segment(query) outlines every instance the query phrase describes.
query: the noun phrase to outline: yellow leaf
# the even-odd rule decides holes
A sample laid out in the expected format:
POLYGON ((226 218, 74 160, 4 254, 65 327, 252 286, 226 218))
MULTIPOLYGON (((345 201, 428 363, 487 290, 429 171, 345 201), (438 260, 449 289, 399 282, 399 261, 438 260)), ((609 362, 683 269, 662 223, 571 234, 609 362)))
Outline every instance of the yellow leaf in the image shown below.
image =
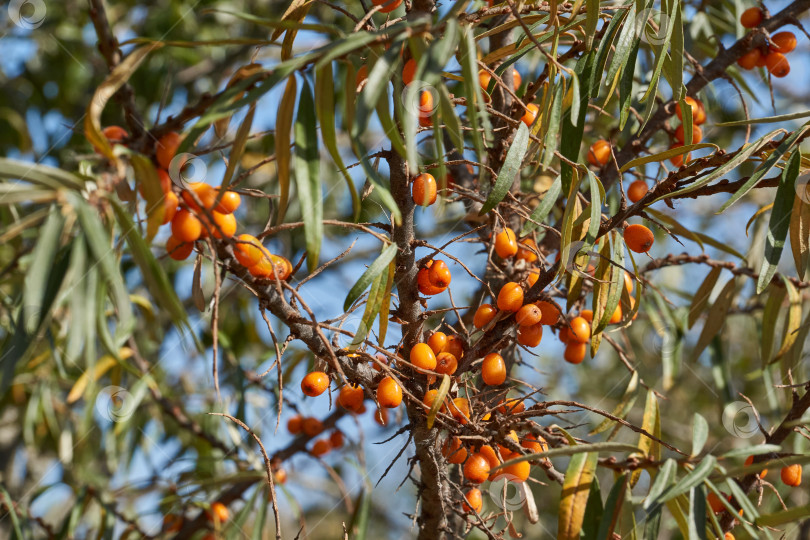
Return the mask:
POLYGON ((295 74, 288 78, 284 94, 280 102, 277 116, 275 146, 276 163, 280 193, 278 212, 276 223, 283 223, 289 199, 291 153, 290 149, 291 139, 290 135, 292 127, 294 107, 297 89, 295 74))
POLYGON ((589 495, 597 463, 598 452, 575 454, 571 459, 565 475, 560 504, 558 522, 558 540, 579 540, 589 495))
MULTIPOLYGON (((90 381, 91 375, 93 381, 97 381, 108 371, 118 363, 116 359, 110 355, 105 355, 95 364, 92 374, 89 370, 84 372, 77 380, 67 396, 66 403, 71 404, 79 400, 84 393, 90 381)), ((126 347, 119 350, 119 355, 122 359, 126 359, 132 356, 132 350, 126 347)))

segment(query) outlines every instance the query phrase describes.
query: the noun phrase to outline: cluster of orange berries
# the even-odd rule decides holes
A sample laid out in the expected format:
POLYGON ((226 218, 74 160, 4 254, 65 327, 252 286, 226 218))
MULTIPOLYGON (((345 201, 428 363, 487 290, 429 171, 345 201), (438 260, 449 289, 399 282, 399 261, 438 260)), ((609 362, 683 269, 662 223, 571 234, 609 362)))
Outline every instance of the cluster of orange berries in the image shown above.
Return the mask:
MULTIPOLYGON (((522 455, 519 452, 500 444, 491 445, 487 444, 472 446, 468 449, 459 437, 451 436, 444 443, 442 447, 442 454, 449 463, 461 465, 464 478, 471 484, 479 485, 487 481, 496 481, 504 477, 510 481, 521 483, 527 480, 531 472, 531 464, 527 461, 520 462, 492 471, 504 462, 522 455)), ((520 438, 513 429, 507 437, 515 444, 525 449, 530 453, 540 453, 548 450, 548 445, 542 437, 530 433, 520 438)), ((472 487, 465 494, 465 501, 462 509, 466 512, 481 512, 483 504, 480 488, 472 487)))
MULTIPOLYGON (((206 519, 209 524, 215 527, 220 527, 230 520, 230 512, 227 506, 219 501, 214 501, 205 512, 206 519)), ((162 531, 164 534, 169 533, 178 533, 182 528, 185 522, 183 515, 173 514, 168 514, 163 518, 162 531)), ((217 537, 213 533, 209 533, 202 537, 205 540, 213 540, 217 537)))
MULTIPOLYGON (((790 71, 790 65, 786 55, 796 49, 797 41, 795 35, 788 31, 782 31, 771 36, 766 48, 755 47, 737 60, 738 65, 744 69, 749 70, 759 67, 765 67, 772 76, 780 78, 787 76, 790 71)), ((740 20, 743 27, 748 28, 756 28, 763 22, 765 15, 762 9, 757 6, 744 10, 740 20)))
MULTIPOLYGON (((316 418, 307 416, 295 415, 288 420, 287 425, 288 432, 293 435, 303 434, 310 439, 314 438, 322 434, 325 429, 323 423, 316 418)), ((340 430, 335 429, 325 438, 315 440, 309 451, 312 456, 320 457, 326 454, 332 450, 341 448, 344 443, 344 438, 343 434, 340 430)), ((280 467, 275 474, 275 480, 282 484, 286 481, 286 471, 280 467)))

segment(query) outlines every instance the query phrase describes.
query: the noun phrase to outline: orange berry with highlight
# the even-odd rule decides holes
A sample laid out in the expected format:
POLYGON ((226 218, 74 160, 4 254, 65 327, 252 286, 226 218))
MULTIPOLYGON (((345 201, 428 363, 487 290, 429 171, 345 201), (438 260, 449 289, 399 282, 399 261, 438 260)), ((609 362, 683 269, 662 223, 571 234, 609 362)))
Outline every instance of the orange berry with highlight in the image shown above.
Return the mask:
POLYGON ((164 199, 164 213, 163 218, 161 224, 164 225, 170 222, 174 217, 178 209, 179 199, 175 193, 170 191, 165 194, 164 199))
POLYGON ((229 238, 235 234, 237 227, 236 217, 232 214, 223 214, 216 212, 212 212, 212 215, 214 224, 211 228, 212 232, 214 238, 220 239, 224 237, 229 238))
POLYGON ((446 263, 441 260, 436 260, 431 266, 428 272, 428 279, 433 286, 440 288, 446 288, 450 283, 452 278, 451 273, 446 263))
POLYGON ((571 337, 576 341, 582 343, 587 343, 590 339, 591 335, 590 326, 587 320, 581 316, 577 316, 572 319, 570 323, 569 330, 571 337))
POLYGON ((214 523, 223 523, 227 522, 230 516, 230 513, 226 505, 218 501, 212 503, 210 509, 206 512, 206 516, 209 522, 214 523))
POLYGON ((634 289, 634 285, 635 281, 629 272, 625 271, 624 275, 624 279, 625 289, 627 290, 628 294, 632 294, 632 293, 634 289))
POLYGON ((765 65, 771 75, 775 77, 780 78, 787 76, 790 71, 790 65, 785 55, 780 52, 769 52, 765 58, 765 65))
POLYGON ((418 343, 411 349, 409 357, 411 363, 417 367, 426 370, 435 370, 437 364, 437 360, 434 352, 428 344, 424 343, 418 343))
POLYGON ((496 386, 501 384, 505 381, 507 373, 505 363, 503 357, 497 353, 491 353, 486 355, 482 363, 481 370, 482 378, 485 384, 492 386, 496 386))
POLYGON ((587 349, 587 344, 573 341, 567 343, 564 352, 564 360, 569 363, 574 364, 578 364, 585 360, 587 349))
POLYGON ((635 180, 629 185, 627 192, 628 199, 633 203, 640 201, 646 195, 648 191, 648 187, 645 181, 641 180, 635 180))
POLYGON ((760 60, 764 58, 761 52, 758 48, 754 48, 743 55, 737 60, 737 64, 742 68, 746 70, 750 70, 758 66, 760 60))
POLYGON ((794 464, 782 468, 780 472, 780 476, 783 483, 788 486, 797 487, 801 484, 802 470, 802 466, 799 464, 794 464))
POLYGON ((466 461, 463 468, 463 472, 466 479, 472 483, 476 484, 480 484, 487 480, 490 472, 490 465, 484 456, 479 453, 473 453, 466 461))
POLYGON ((617 324, 621 322, 622 316, 622 312, 621 305, 617 305, 616 309, 614 311, 609 320, 609 324, 617 324))
MULTIPOLYGON (((697 144, 702 140, 703 136, 702 129, 696 125, 692 125, 692 140, 691 144, 697 144)), ((678 142, 683 143, 685 142, 685 132, 684 125, 682 124, 676 127, 675 138, 678 142)))
POLYGON ((330 380, 327 374, 321 371, 314 371, 309 373, 302 379, 301 386, 302 392, 309 397, 314 397, 322 394, 329 387, 330 380))
POLYGON ((452 416, 462 424, 466 424, 469 420, 470 414, 469 401, 465 398, 460 397, 452 400, 449 409, 452 416))
POLYGON ((429 296, 436 295, 447 289, 434 286, 430 281, 429 274, 429 270, 434 261, 427 261, 427 264, 418 271, 417 276, 417 286, 420 293, 429 296))
POLYGON ((725 532, 724 535, 724 540, 735 540, 735 536, 730 532, 725 532))
POLYGON ((501 461, 498 456, 493 447, 489 445, 483 445, 478 449, 478 453, 486 459, 491 469, 500 465, 501 461))
POLYGON ((509 312, 516 312, 523 306, 524 294, 520 284, 513 282, 507 282, 500 290, 498 294, 497 304, 498 310, 509 312))
POLYGON ((175 156, 182 141, 181 135, 176 132, 169 132, 161 137, 156 143, 155 148, 156 159, 159 165, 164 169, 168 170, 172 160, 175 156))
POLYGON ((540 323, 542 319, 542 310, 535 304, 525 304, 518 311, 515 318, 519 326, 531 326, 540 323))
POLYGON ((602 167, 610 161, 611 153, 611 146, 609 142, 605 140, 598 140, 590 146, 587 156, 588 162, 595 167, 602 167))
POLYGON ((338 397, 338 404, 350 411, 357 411, 363 403, 365 397, 363 389, 358 385, 353 385, 349 384, 341 387, 338 397))
POLYGON ((248 267, 255 265, 261 260, 264 254, 262 245, 257 238, 249 234, 242 234, 235 237, 236 242, 233 248, 234 256, 241 265, 248 267))
POLYGON ((517 341, 518 343, 527 347, 535 347, 539 345, 542 339, 543 331, 543 327, 542 323, 538 323, 530 326, 520 326, 517 332, 517 341))
POLYGON ((432 205, 437 200, 437 186, 435 178, 430 173, 422 173, 413 180, 412 187, 412 198, 415 204, 426 207, 432 205))
POLYGON ((423 91, 420 96, 419 113, 419 124, 423 127, 428 127, 432 126, 432 120, 431 115, 434 109, 434 99, 432 93, 429 91, 423 91))
POLYGON ((483 506, 483 501, 481 491, 477 488, 470 488, 465 495, 465 501, 463 505, 463 510, 468 513, 481 513, 483 506))
POLYGON ((645 253, 650 250, 654 242, 654 236, 650 229, 643 225, 639 224, 632 224, 627 227, 624 232, 624 240, 629 250, 638 253, 645 253))
POLYGON ((474 315, 473 322, 474 327, 478 329, 483 328, 493 320, 497 314, 497 309, 490 304, 482 304, 476 311, 474 315))
POLYGON ((517 258, 530 263, 537 261, 538 255, 536 254, 537 246, 535 242, 532 238, 525 238, 519 242, 518 247, 517 258))
MULTIPOLYGON (((697 119, 699 118, 700 108, 696 99, 690 96, 688 96, 683 99, 690 106, 693 123, 697 123, 697 119)), ((679 101, 676 105, 676 114, 679 119, 683 122, 683 112, 679 101)))
POLYGON ((379 382, 376 393, 377 400, 381 407, 390 408, 398 407, 402 401, 402 389, 399 384, 392 377, 385 377, 379 382))
POLYGON ((539 107, 535 104, 531 103, 526 106, 526 110, 524 114, 521 118, 521 120, 527 127, 531 128, 537 117, 539 111, 539 107))
POLYGON ((177 211, 171 222, 171 227, 172 235, 183 242, 194 242, 199 239, 202 233, 202 224, 198 218, 185 209, 177 211))
POLYGON ((518 247, 515 233, 511 228, 507 227, 495 236, 495 250, 499 257, 505 259, 513 257, 518 251, 518 247))
POLYGON ((430 347, 434 354, 438 355, 439 353, 443 352, 448 342, 448 338, 446 334, 442 332, 438 331, 431 334, 427 341, 428 346, 430 347))
POLYGON ((442 352, 436 356, 437 364, 435 370, 437 373, 450 375, 454 374, 457 369, 458 363, 455 356, 448 352, 442 352))
POLYGON ((524 483, 530 475, 531 469, 531 464, 527 461, 523 461, 505 467, 496 471, 491 479, 496 480, 501 478, 505 478, 512 482, 524 483))
POLYGON ((237 193, 233 191, 225 191, 215 209, 218 212, 222 214, 231 214, 241 205, 241 196, 237 193))
POLYGON ((288 476, 286 470, 281 468, 274 472, 273 477, 275 482, 279 484, 285 484, 288 476))
POLYGON ((746 28, 752 28, 756 27, 760 25, 764 19, 764 13, 761 8, 757 7, 752 7, 747 9, 741 14, 740 21, 742 26, 746 28))
POLYGON ((797 40, 794 34, 788 31, 783 31, 772 35, 770 39, 771 43, 769 46, 772 51, 778 52, 784 54, 792 52, 797 47, 797 40))

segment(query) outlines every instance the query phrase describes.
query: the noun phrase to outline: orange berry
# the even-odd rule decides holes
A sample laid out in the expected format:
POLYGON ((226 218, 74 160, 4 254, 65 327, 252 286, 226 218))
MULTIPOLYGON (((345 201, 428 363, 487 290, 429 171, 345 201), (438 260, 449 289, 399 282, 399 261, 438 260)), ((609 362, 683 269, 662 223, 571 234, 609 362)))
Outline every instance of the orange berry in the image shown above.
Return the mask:
POLYGON ((363 389, 358 385, 353 385, 349 384, 341 387, 338 397, 338 404, 350 411, 357 411, 363 403, 365 395, 363 389))
POLYGON ((470 415, 469 403, 467 399, 459 397, 452 400, 449 407, 451 415, 462 424, 466 424, 468 422, 470 415))
POLYGON ((765 58, 765 63, 768 70, 773 77, 781 78, 787 76, 790 71, 790 65, 785 55, 780 52, 769 52, 765 58))
POLYGON ((723 513, 726 509, 722 500, 718 495, 713 492, 710 492, 707 497, 707 502, 712 511, 716 514, 723 513))
POLYGON ((372 3, 376 6, 382 6, 379 11, 383 13, 389 13, 393 11, 402 4, 402 0, 372 0, 372 3))
POLYGON ((446 288, 450 283, 452 278, 451 273, 446 263, 441 260, 436 260, 429 270, 428 275, 428 279, 433 286, 440 288, 446 288))
POLYGON ((123 128, 119 126, 115 125, 111 125, 106 127, 102 129, 102 133, 108 141, 112 144, 119 143, 128 138, 129 136, 128 132, 123 128))
POLYGON ((288 477, 286 470, 282 468, 276 470, 273 475, 274 479, 275 482, 279 484, 285 484, 287 480, 287 475, 288 477))
MULTIPOLYGON (((630 185, 627 191, 627 195, 629 199, 632 203, 635 203, 642 199, 648 192, 648 187, 645 181, 641 180, 634 180, 630 185)), ((696 128, 698 126, 692 126, 696 128)))
POLYGON ((177 211, 171 222, 171 227, 172 235, 183 242, 193 242, 199 239, 202 233, 202 224, 198 218, 185 209, 177 211))
POLYGON ((315 441, 310 451, 310 454, 316 457, 320 457, 328 453, 331 449, 329 441, 325 439, 320 439, 315 441))
MULTIPOLYGON (((747 466, 753 464, 754 456, 752 455, 746 459, 744 464, 747 466)), ((759 478, 764 478, 767 474, 768 470, 766 469, 762 469, 759 475, 761 477, 759 478)))
POLYGON ((730 532, 725 532, 724 535, 724 540, 735 540, 735 539, 734 535, 730 532))
POLYGON ((232 214, 223 214, 216 212, 212 212, 212 214, 214 225, 210 227, 214 238, 220 239, 224 237, 229 238, 233 236, 237 228, 237 224, 235 216, 232 214))
POLYGON ((505 414, 517 414, 522 412, 526 409, 524 403, 520 398, 511 398, 506 400, 498 407, 498 411, 505 414))
POLYGON ((241 205, 241 196, 237 193, 233 191, 225 191, 215 209, 218 212, 222 214, 231 214, 241 205))
POLYGON ((697 116, 693 120, 693 124, 701 125, 705 123, 707 118, 705 108, 701 100, 696 100, 697 102, 698 112, 697 116))
POLYGON ((432 205, 437 200, 437 186, 435 178, 430 173, 422 173, 413 180, 412 187, 412 198, 415 204, 426 207, 432 205))
POLYGON ((430 283, 429 273, 429 269, 432 265, 433 261, 432 260, 427 263, 425 267, 420 268, 417 274, 417 285, 420 293, 429 296, 435 295, 443 292, 445 288, 436 287, 430 283))
POLYGON ((624 232, 624 239, 627 246, 631 251, 638 253, 645 253, 650 250, 654 242, 654 236, 650 229, 643 225, 637 224, 632 224, 627 227, 624 232))
POLYGON ((218 501, 212 503, 209 510, 206 512, 206 516, 209 522, 221 524, 227 522, 230 516, 230 513, 227 507, 222 503, 218 501))
MULTIPOLYGON (((698 101, 694 98, 690 96, 684 98, 685 102, 690 105, 693 123, 697 123, 697 120, 699 116, 700 107, 698 105, 698 101)), ((681 108, 680 101, 676 105, 676 113, 678 118, 683 122, 683 112, 681 108)))
POLYGON ((305 417, 302 422, 302 429, 303 433, 309 437, 313 437, 318 435, 324 431, 324 427, 321 421, 316 418, 310 417, 305 417))
POLYGON ((521 326, 531 326, 540 323, 542 319, 542 312, 536 304, 526 304, 519 309, 516 315, 516 322, 521 326))
POLYGON ((517 258, 526 261, 530 263, 534 262, 538 259, 538 255, 536 254, 537 248, 535 241, 531 238, 525 238, 519 242, 518 247, 517 258))
POLYGON ((625 271, 624 276, 625 289, 627 290, 628 294, 632 294, 632 293, 634 289, 634 284, 635 280, 633 278, 629 273, 630 272, 625 271))
POLYGON ((303 421, 302 417, 299 415, 295 415, 288 420, 287 424, 287 428, 290 434, 296 435, 300 433, 302 429, 302 425, 303 421))
POLYGON ((527 127, 531 128, 537 117, 539 111, 539 107, 535 104, 531 103, 526 106, 526 110, 524 114, 521 118, 521 120, 527 127))
POLYGON ((492 386, 496 386, 502 384, 506 378, 506 367, 503 357, 497 353, 489 353, 483 360, 481 368, 482 378, 485 384, 492 386))
POLYGON ((507 282, 501 289, 498 294, 497 305, 500 311, 515 312, 519 310, 523 304, 524 294, 520 284, 513 282, 507 282))
POLYGON ((314 397, 322 394, 328 387, 330 383, 330 380, 327 374, 321 371, 314 371, 309 373, 302 379, 301 386, 302 392, 309 397, 314 397))
MULTIPOLYGON (((702 130, 698 125, 693 125, 692 132, 692 144, 696 144, 700 142, 703 136, 702 130)), ((676 130, 675 134, 675 138, 679 143, 684 143, 685 135, 685 130, 683 124, 680 124, 676 130)))
POLYGON ((545 440, 541 437, 535 436, 534 433, 526 436, 524 440, 521 442, 521 446, 528 449, 531 453, 539 453, 544 452, 548 450, 548 446, 545 440))
POLYGON ((377 354, 375 358, 379 361, 372 361, 371 363, 373 368, 377 371, 382 371, 382 366, 387 366, 389 362, 385 356, 381 354, 377 354))
POLYGON ((582 343, 587 343, 590 339, 591 335, 590 326, 587 320, 581 316, 573 318, 570 323, 569 329, 571 337, 576 341, 582 343))
POLYGON ((407 86, 412 82, 414 77, 417 65, 415 60, 411 58, 407 61, 405 63, 402 70, 402 76, 403 84, 407 86))
POLYGON ((561 311, 554 303, 546 301, 539 301, 535 303, 540 309, 542 314, 541 323, 545 325, 552 325, 558 322, 561 311))
POLYGON ((428 344, 424 343, 418 343, 411 349, 409 357, 412 364, 417 367, 426 370, 436 370, 437 360, 434 352, 428 344))
POLYGON ((543 329, 542 323, 538 323, 530 326, 520 326, 517 333, 517 341, 518 343, 527 347, 535 347, 539 345, 542 339, 543 329))
POLYGON ((392 408, 399 406, 402 401, 402 389, 398 383, 391 377, 385 377, 379 382, 376 393, 377 399, 381 407, 392 408))
POLYGON ((258 263, 263 258, 263 249, 259 240, 250 234, 242 234, 235 237, 236 242, 233 249, 234 255, 238 262, 245 267, 249 267, 258 263))
POLYGON ((465 345, 464 340, 459 336, 454 334, 449 336, 448 337, 448 342, 443 352, 448 352, 460 360, 464 355, 464 351, 465 345))
POLYGON ((212 209, 216 199, 217 193, 216 189, 212 186, 203 182, 194 182, 188 184, 188 190, 183 190, 181 194, 184 202, 191 209, 198 212, 201 208, 195 200, 195 195, 205 209, 212 209))
MULTIPOLYGON (((671 163, 676 167, 681 167, 684 163, 684 154, 680 154, 670 158, 671 163)), ((678 148, 684 146, 683 144, 673 143, 668 149, 673 149, 678 148)), ((690 160, 691 153, 686 154, 685 162, 690 160)))
POLYGON ((516 91, 519 87, 520 87, 522 82, 522 78, 519 72, 515 69, 513 69, 513 86, 516 91))
POLYGON ((467 459, 467 451, 458 437, 453 436, 453 437, 447 439, 442 448, 442 453, 449 463, 454 464, 461 464, 467 459))
POLYGON ((163 519, 162 531, 165 533, 174 533, 180 531, 183 525, 184 520, 183 517, 175 514, 167 514, 163 519))
POLYGON ((179 200, 176 194, 170 191, 165 194, 164 199, 164 213, 163 218, 161 224, 164 225, 170 222, 174 217, 177 211, 179 200))
POLYGON ((507 227, 495 236, 495 250, 499 257, 506 259, 514 256, 518 251, 518 247, 514 231, 511 228, 507 227))
POLYGON ((741 14, 740 21, 743 27, 748 28, 752 28, 756 27, 760 25, 764 19, 764 14, 761 8, 757 7, 752 7, 747 9, 741 14))
POLYGON ((483 445, 478 449, 478 453, 486 459, 488 464, 489 464, 490 468, 494 468, 500 465, 501 461, 492 446, 488 445, 483 445))
POLYGON ((480 88, 481 86, 482 91, 486 92, 490 83, 492 78, 491 74, 487 70, 481 69, 478 74, 479 82, 480 88))
POLYGON ((432 126, 432 120, 431 115, 434 109, 434 101, 432 93, 429 91, 423 91, 420 96, 419 115, 419 124, 423 127, 428 127, 432 126))
POLYGON ((389 416, 388 409, 377 409, 374 413, 374 420, 379 426, 385 427, 388 423, 389 416))
POLYGON ((338 430, 331 432, 329 438, 329 442, 330 446, 334 449, 341 448, 344 443, 344 437, 342 432, 338 430))
POLYGON ((497 314, 496 308, 490 304, 483 304, 475 311, 473 322, 474 327, 478 329, 482 328, 491 322, 497 314))
POLYGON ((448 352, 442 352, 436 356, 437 365, 435 369, 437 373, 450 375, 454 374, 457 369, 458 364, 455 356, 448 352))
POLYGON ((172 160, 175 156, 182 140, 181 136, 175 132, 169 132, 161 137, 156 143, 155 150, 157 163, 164 169, 168 170, 172 160))
POLYGON ((785 54, 789 53, 796 48, 797 42, 795 35, 791 32, 787 31, 783 31, 775 34, 770 38, 771 43, 769 47, 773 51, 785 54))
POLYGON ((572 364, 578 364, 582 362, 586 356, 587 344, 572 341, 572 342, 567 343, 564 353, 564 360, 572 364))
POLYGON ((426 392, 423 398, 423 403, 428 409, 432 408, 438 393, 438 390, 432 389, 426 392))
POLYGON ((610 161, 611 153, 611 146, 609 142, 605 140, 598 140, 590 146, 587 156, 588 161, 592 166, 599 167, 603 166, 610 161))
POLYGON ((622 316, 622 309, 620 304, 619 304, 614 311, 609 320, 608 324, 617 324, 621 322, 622 316))
POLYGON ((786 486, 797 487, 801 484, 802 467, 799 463, 782 468, 780 472, 781 480, 786 486))
POLYGON ((501 478, 505 478, 513 482, 517 482, 521 483, 526 481, 530 475, 531 469, 531 464, 527 461, 523 461, 505 467, 495 472, 491 480, 496 480, 501 478))
POLYGON ((761 52, 758 48, 754 48, 740 57, 737 61, 737 64, 742 68, 746 70, 750 70, 757 66, 762 56, 761 52))
POLYGON ((443 332, 437 331, 438 332, 433 332, 427 341, 428 346, 430 347, 433 353, 437 355, 444 351, 448 341, 447 335, 443 332))
POLYGON ((469 482, 476 484, 480 484, 487 480, 490 472, 490 465, 484 456, 479 453, 473 453, 466 461, 463 468, 464 475, 469 482))
POLYGON ((559 331, 558 337, 561 342, 561 343, 566 344, 570 341, 572 340, 570 332, 567 326, 563 326, 559 331))
POLYGON ((535 268, 531 268, 527 277, 527 284, 528 288, 532 288, 539 278, 540 273, 539 269, 535 268))
POLYGON ((366 65, 362 65, 358 70, 356 74, 355 81, 355 87, 357 88, 361 86, 367 79, 368 74, 368 70, 366 65))
POLYGON ((190 242, 184 242, 171 235, 166 243, 166 250, 170 258, 180 261, 181 260, 185 260, 192 252, 194 244, 190 242))
POLYGON ((465 495, 465 501, 463 505, 463 510, 468 513, 481 513, 483 506, 483 501, 481 491, 477 488, 470 488, 465 495))

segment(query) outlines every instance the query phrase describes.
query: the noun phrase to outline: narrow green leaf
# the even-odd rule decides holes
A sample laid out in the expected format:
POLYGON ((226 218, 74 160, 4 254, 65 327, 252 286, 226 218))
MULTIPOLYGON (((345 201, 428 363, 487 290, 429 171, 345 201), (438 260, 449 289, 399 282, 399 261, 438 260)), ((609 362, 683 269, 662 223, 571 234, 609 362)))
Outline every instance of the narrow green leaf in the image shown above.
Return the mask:
POLYGON ((344 311, 348 311, 349 309, 360 296, 371 284, 376 277, 386 269, 395 256, 397 251, 397 246, 394 244, 390 244, 383 249, 381 254, 366 270, 352 287, 348 293, 344 303, 344 311))
POLYGON ((695 413, 693 417, 693 429, 692 448, 691 455, 695 456, 699 455, 708 437, 708 424, 705 418, 698 413, 695 413))
POLYGON ((799 173, 801 158, 801 151, 795 150, 792 155, 781 175, 769 221, 764 257, 757 282, 757 294, 761 293, 770 282, 776 272, 787 235, 790 223, 793 201, 796 196, 794 185, 799 173))
POLYGON ((643 509, 648 509, 659 497, 666 489, 670 487, 676 476, 677 470, 677 462, 673 459, 669 457, 655 475, 655 478, 642 505, 643 509))
MULTIPOLYGON (((658 402, 654 392, 650 389, 647 393, 647 398, 645 406, 642 424, 642 429, 660 439, 661 435, 661 426, 658 402)), ((655 461, 660 460, 661 448, 659 443, 644 434, 640 434, 638 446, 642 449, 643 454, 650 459, 655 461)), ((630 486, 635 486, 640 476, 641 470, 637 469, 631 473, 630 482, 630 486)))
POLYGON ((24 330, 29 334, 33 334, 47 315, 46 297, 48 284, 53 268, 53 262, 56 258, 56 254, 59 248, 59 242, 65 223, 63 215, 52 207, 50 215, 39 231, 38 238, 32 254, 31 263, 25 274, 23 290, 23 309, 29 311, 24 320, 25 324, 24 330))
MULTIPOLYGON (((574 70, 580 81, 580 95, 572 98, 580 100, 579 118, 575 122, 569 118, 563 121, 560 150, 563 157, 572 162, 578 162, 582 139, 584 131, 585 117, 588 109, 587 105, 591 96, 590 91, 594 77, 594 64, 597 53, 593 50, 579 59, 574 70)), ((572 167, 565 162, 561 164, 562 192, 568 195, 574 172, 572 167)))
POLYGON ((620 122, 619 127, 622 131, 629 117, 629 111, 632 100, 632 92, 637 58, 639 50, 640 41, 638 39, 634 44, 623 69, 619 85, 620 101, 620 122))
POLYGON ((317 123, 312 92, 306 79, 300 95, 298 112, 295 124, 295 176, 299 202, 303 219, 307 250, 307 264, 310 272, 314 271, 318 266, 323 230, 323 199, 319 169, 319 161, 317 123))
POLYGON ((690 153, 691 151, 706 148, 720 149, 715 144, 709 143, 697 143, 699 144, 681 146, 673 148, 654 154, 648 155, 634 159, 626 163, 620 168, 620 172, 625 172, 639 166, 649 163, 664 161, 673 157, 690 153))
POLYGON ((525 124, 521 122, 515 134, 514 139, 507 152, 506 157, 497 177, 495 184, 492 188, 479 214, 480 215, 485 215, 493 209, 501 202, 520 174, 522 162, 528 149, 529 131, 525 124))
POLYGON ((279 224, 283 222, 286 215, 289 198, 291 179, 290 167, 291 163, 291 133, 297 93, 297 84, 296 77, 293 73, 288 79, 279 106, 276 117, 275 144, 276 167, 280 193, 276 223, 279 224))
POLYGON ((628 474, 623 474, 614 480, 615 482, 609 493, 604 505, 603 517, 598 530, 597 534, 594 538, 601 540, 612 540, 616 526, 619 522, 624 501, 628 483, 628 474))
POLYGON ((792 253, 799 280, 803 280, 807 272, 808 262, 808 258, 810 255, 810 203, 808 197, 810 193, 807 189, 807 184, 799 181, 796 185, 797 195, 794 200, 789 229, 789 234, 792 253))
MULTIPOLYGON (((604 79, 605 85, 609 85, 622 70, 629 68, 631 72, 633 69, 626 65, 628 59, 634 49, 637 51, 639 39, 637 36, 636 6, 632 5, 628 11, 626 17, 627 22, 622 27, 617 38, 613 55, 608 68, 607 74, 604 79)), ((642 24, 646 24, 645 20, 642 24)))
POLYGON ((699 484, 690 490, 689 495, 689 525, 688 527, 690 540, 706 540, 706 494, 703 485, 699 484))
POLYGON ((775 123, 781 123, 793 120, 810 117, 810 110, 800 112, 774 116, 743 120, 728 122, 720 122, 715 124, 716 126, 723 127, 739 126, 756 124, 775 123))
POLYGON ((762 315, 762 325, 760 341, 760 351, 763 368, 770 363, 773 353, 773 347, 775 340, 776 325, 779 320, 779 316, 782 310, 782 305, 787 293, 786 289, 781 287, 773 286, 768 289, 769 293, 762 315))
POLYGON ((380 310, 387 279, 387 272, 381 272, 373 281, 371 287, 366 303, 365 309, 358 328, 352 341, 346 349, 356 350, 364 341, 370 332, 374 322, 380 310))

